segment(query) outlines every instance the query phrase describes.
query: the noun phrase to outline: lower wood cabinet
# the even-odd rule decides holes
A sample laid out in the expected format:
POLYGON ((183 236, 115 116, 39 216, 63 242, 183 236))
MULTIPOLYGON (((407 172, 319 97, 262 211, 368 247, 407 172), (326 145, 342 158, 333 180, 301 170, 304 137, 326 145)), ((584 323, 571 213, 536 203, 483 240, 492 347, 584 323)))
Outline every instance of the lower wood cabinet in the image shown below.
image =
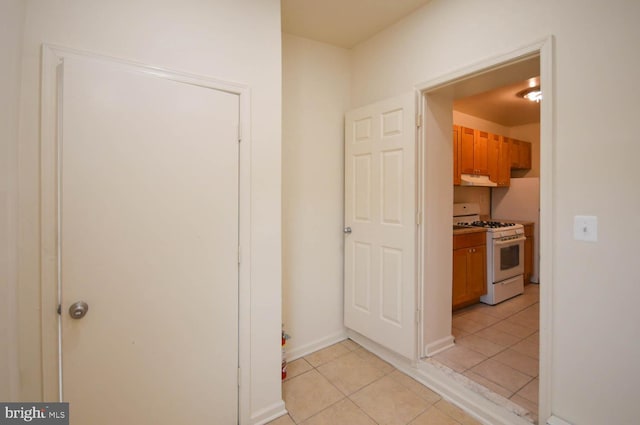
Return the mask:
POLYGON ((478 302, 481 296, 486 294, 486 232, 475 232, 453 236, 453 273, 452 308, 457 309, 478 302))
POLYGON ((534 262, 534 224, 533 223, 529 224, 524 224, 524 230, 526 239, 524 243, 524 281, 525 285, 529 283, 532 276, 533 276, 534 262))

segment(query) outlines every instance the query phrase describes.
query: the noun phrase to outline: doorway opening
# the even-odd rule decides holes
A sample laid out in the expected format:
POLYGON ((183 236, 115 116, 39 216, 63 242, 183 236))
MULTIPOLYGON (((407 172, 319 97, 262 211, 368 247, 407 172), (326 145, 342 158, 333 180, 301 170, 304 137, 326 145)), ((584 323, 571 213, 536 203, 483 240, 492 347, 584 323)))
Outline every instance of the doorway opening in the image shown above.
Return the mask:
MULTIPOLYGON (((438 355, 455 346, 454 338, 463 339, 452 331, 451 290, 443 290, 442 282, 452 282, 452 250, 451 223, 454 199, 454 191, 451 182, 453 158, 452 128, 454 124, 454 101, 539 76, 545 100, 541 105, 540 120, 540 210, 539 245, 546 258, 550 258, 551 200, 552 90, 551 39, 530 47, 471 67, 419 86, 422 96, 423 131, 420 138, 418 191, 423 217, 418 254, 422 260, 420 265, 422 328, 419 332, 421 355, 427 362, 436 363, 438 355)), ((539 389, 530 390, 538 401, 536 414, 541 418, 541 424, 550 414, 548 396, 550 344, 550 289, 551 285, 550 264, 540 262, 540 313, 538 325, 540 330, 539 369, 539 389)), ((493 410, 497 400, 506 396, 494 397, 475 385, 469 385, 475 392, 483 394, 489 401, 484 410, 493 410)), ((468 372, 463 379, 453 379, 459 384, 478 376, 475 384, 481 384, 482 376, 474 375, 474 370, 457 370, 449 368, 449 372, 468 372)), ((465 395, 455 394, 460 404, 476 411, 478 405, 465 395)), ((491 193, 487 191, 489 210, 487 215, 491 215, 491 193)), ((509 409, 510 403, 498 403, 500 409, 509 409)), ((485 379, 484 389, 496 383, 485 379)))

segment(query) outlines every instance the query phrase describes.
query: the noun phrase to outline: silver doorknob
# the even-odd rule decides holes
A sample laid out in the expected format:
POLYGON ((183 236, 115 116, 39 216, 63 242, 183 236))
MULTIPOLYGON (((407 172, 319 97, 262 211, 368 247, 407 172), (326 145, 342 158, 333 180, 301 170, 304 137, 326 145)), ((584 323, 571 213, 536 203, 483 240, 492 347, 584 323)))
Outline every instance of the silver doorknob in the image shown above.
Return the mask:
POLYGON ((345 234, 349 234, 353 232, 352 231, 351 227, 344 227, 343 231, 345 234))
POLYGON ((69 314, 71 318, 76 319, 80 319, 84 317, 87 313, 89 307, 87 303, 83 301, 78 301, 70 306, 69 310, 69 314))

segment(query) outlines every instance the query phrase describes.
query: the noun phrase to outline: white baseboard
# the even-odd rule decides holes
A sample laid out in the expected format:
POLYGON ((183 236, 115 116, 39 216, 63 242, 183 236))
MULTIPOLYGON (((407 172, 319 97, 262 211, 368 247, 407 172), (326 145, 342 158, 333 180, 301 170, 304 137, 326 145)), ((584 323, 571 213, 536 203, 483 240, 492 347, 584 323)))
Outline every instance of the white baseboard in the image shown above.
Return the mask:
POLYGON ((551 416, 551 417, 547 419, 546 423, 549 425, 571 425, 570 423, 563 420, 555 416, 551 416))
POLYGON ((346 339, 347 335, 346 330, 341 331, 320 339, 311 342, 299 347, 295 347, 290 348, 287 343, 286 347, 286 357, 288 362, 292 361, 329 346, 346 339))
POLYGON ((288 413, 285 407, 284 401, 280 401, 270 406, 252 414, 251 419, 251 425, 262 425, 267 423, 275 419, 288 413))
MULTIPOLYGON (((399 370, 420 382, 440 395, 446 400, 456 405, 485 425, 532 425, 532 420, 518 415, 512 411, 520 410, 523 414, 523 409, 504 398, 496 394, 493 402, 463 383, 462 379, 469 381, 466 377, 454 373, 450 374, 435 366, 430 359, 420 360, 416 363, 397 354, 385 348, 363 336, 351 330, 347 330, 347 335, 368 350, 394 366, 399 370), (459 375, 460 380, 454 379, 453 375, 459 375), (507 403, 511 409, 506 408, 507 403)), ((560 423, 556 425, 566 425, 560 423)))
POLYGON ((440 352, 445 350, 454 346, 454 342, 455 338, 451 335, 440 339, 431 343, 425 345, 424 350, 425 356, 428 357, 434 356, 440 352))

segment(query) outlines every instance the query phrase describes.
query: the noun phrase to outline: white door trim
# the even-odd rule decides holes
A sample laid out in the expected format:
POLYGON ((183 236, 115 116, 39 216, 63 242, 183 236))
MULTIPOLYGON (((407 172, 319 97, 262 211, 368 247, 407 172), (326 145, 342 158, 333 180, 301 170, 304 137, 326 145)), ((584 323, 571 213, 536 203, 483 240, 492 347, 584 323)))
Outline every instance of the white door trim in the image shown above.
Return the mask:
MULTIPOLYGON (((445 74, 417 85, 416 89, 426 94, 477 75, 485 73, 537 55, 540 57, 540 71, 541 85, 544 89, 544 100, 541 104, 540 165, 541 169, 540 194, 540 250, 542 254, 540 260, 540 278, 542 283, 540 289, 540 359, 539 416, 541 424, 552 415, 551 388, 553 317, 552 304, 553 282, 553 270, 552 266, 553 250, 552 236, 555 227, 554 218, 553 190, 555 153, 555 132, 554 97, 555 93, 553 64, 554 58, 554 39, 551 35, 518 49, 498 55, 445 74)), ((424 242, 419 238, 422 243, 419 247, 418 258, 423 258, 424 242)), ((420 113, 424 117, 424 95, 420 107, 420 113)), ((421 201, 426 203, 435 201, 428 198, 421 201)), ((418 177, 420 182, 425 182, 424 175, 418 177)), ((474 406, 469 403, 468 408, 473 410, 474 406)), ((458 400, 460 404, 465 404, 465 400, 458 400)), ((422 306, 424 311, 429 306, 422 306)), ((420 346, 425 345, 420 341, 420 346)))
POLYGON ((59 318, 57 313, 59 272, 58 175, 58 93, 60 89, 57 68, 67 58, 75 57, 120 66, 125 69, 175 81, 218 90, 238 95, 240 107, 239 200, 239 238, 241 250, 241 261, 239 267, 238 316, 239 344, 239 372, 238 416, 240 425, 250 422, 251 373, 250 332, 251 315, 250 304, 251 276, 251 217, 250 212, 251 178, 250 88, 245 85, 167 69, 45 43, 42 49, 41 113, 40 156, 41 160, 40 195, 41 206, 40 217, 41 233, 40 248, 41 324, 43 401, 59 400, 60 388, 59 318))

